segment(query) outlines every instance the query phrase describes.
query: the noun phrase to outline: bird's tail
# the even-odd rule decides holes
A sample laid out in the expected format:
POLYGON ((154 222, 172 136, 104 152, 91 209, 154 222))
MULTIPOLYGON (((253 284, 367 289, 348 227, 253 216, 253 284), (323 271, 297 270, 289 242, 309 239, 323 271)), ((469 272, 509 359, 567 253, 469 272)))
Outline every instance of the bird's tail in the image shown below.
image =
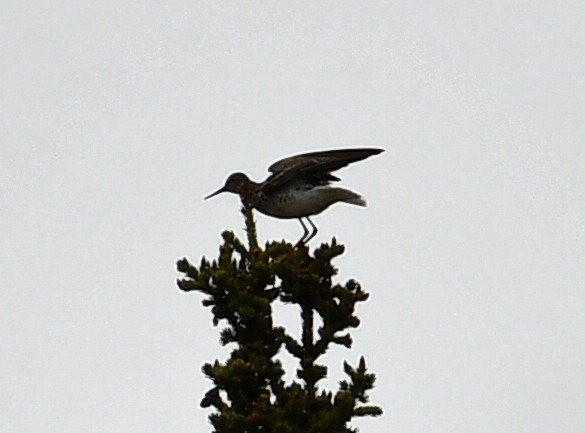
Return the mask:
POLYGON ((340 201, 341 201, 363 207, 366 207, 367 205, 366 199, 362 196, 352 191, 346 189, 340 188, 335 188, 335 189, 340 201))

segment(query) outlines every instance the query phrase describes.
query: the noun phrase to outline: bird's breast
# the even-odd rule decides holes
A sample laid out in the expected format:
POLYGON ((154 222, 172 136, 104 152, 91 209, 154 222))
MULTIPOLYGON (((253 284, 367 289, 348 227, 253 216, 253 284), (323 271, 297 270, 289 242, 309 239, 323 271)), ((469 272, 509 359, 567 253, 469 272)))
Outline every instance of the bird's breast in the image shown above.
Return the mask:
POLYGON ((308 189, 299 188, 283 190, 272 194, 262 196, 255 205, 259 211, 273 217, 282 218, 298 218, 318 214, 336 201, 326 187, 315 187, 308 189))

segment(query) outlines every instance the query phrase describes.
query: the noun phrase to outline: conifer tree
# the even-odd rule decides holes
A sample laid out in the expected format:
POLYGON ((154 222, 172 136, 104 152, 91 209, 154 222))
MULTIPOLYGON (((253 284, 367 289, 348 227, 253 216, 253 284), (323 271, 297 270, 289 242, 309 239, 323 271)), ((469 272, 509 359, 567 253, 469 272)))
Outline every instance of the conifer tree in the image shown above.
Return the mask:
POLYGON ((185 258, 178 261, 177 268, 185 276, 177 281, 179 288, 185 292, 196 291, 204 294, 203 305, 211 308, 214 326, 226 322, 220 337, 221 345, 236 344, 228 360, 204 364, 202 371, 214 383, 200 402, 202 408, 215 408, 209 417, 214 433, 354 433, 358 430, 348 425, 353 417, 382 415, 380 406, 367 405, 367 393, 374 387, 375 375, 367 371, 365 360, 362 356, 356 367, 344 362, 345 380, 341 381, 335 393, 320 389, 317 383, 327 376, 328 368, 317 361, 334 344, 350 348, 353 340, 348 331, 361 323, 355 313, 356 304, 367 300, 369 296, 356 281, 350 280, 343 285, 332 282, 337 272, 331 261, 345 251, 334 238, 330 244, 323 244, 310 254, 308 247, 294 247, 285 241, 268 243, 263 249, 258 244, 252 209, 242 206, 247 236, 247 246, 230 231, 222 232, 223 242, 219 249, 219 258, 210 262, 204 257, 196 267, 185 258), (282 327, 274 326, 272 304, 277 301, 299 306, 302 329, 300 339, 295 338, 282 327), (299 367, 292 383, 285 383, 283 366, 276 356, 283 348, 298 360, 299 367), (321 317, 321 324, 315 333, 315 313, 321 317))

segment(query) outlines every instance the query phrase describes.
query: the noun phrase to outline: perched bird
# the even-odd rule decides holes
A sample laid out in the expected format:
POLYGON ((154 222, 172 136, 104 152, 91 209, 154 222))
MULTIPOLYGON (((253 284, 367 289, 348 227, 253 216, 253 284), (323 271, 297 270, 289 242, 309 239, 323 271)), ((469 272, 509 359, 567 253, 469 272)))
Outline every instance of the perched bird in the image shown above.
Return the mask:
POLYGON ((297 245, 307 244, 319 231, 309 217, 320 213, 336 202, 343 202, 366 207, 366 200, 357 193, 340 187, 332 186, 332 182, 341 180, 331 173, 353 163, 381 153, 384 149, 368 148, 355 148, 312 152, 284 158, 272 164, 268 169, 272 173, 265 181, 257 183, 249 179, 246 174, 239 172, 229 175, 223 187, 205 197, 207 199, 223 192, 237 193, 245 203, 263 213, 278 218, 298 218, 304 232, 297 245), (313 228, 310 233, 303 221, 304 217, 313 228))

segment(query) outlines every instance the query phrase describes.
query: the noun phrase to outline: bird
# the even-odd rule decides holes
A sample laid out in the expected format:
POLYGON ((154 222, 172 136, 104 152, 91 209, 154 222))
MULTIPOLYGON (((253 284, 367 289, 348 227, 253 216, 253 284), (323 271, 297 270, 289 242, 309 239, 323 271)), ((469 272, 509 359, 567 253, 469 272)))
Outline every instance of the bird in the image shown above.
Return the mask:
POLYGON ((364 197, 350 190, 333 185, 333 183, 342 180, 332 173, 350 164, 384 152, 382 148, 346 148, 311 152, 290 156, 272 163, 268 168, 270 175, 262 182, 253 182, 246 174, 239 172, 230 174, 222 187, 206 196, 204 201, 221 193, 228 192, 238 194, 244 203, 266 215, 282 219, 298 219, 303 229, 303 234, 295 246, 305 245, 317 235, 318 228, 309 218, 322 212, 333 204, 339 202, 365 207, 367 203, 364 197), (303 218, 311 225, 311 232, 305 224, 303 218))

